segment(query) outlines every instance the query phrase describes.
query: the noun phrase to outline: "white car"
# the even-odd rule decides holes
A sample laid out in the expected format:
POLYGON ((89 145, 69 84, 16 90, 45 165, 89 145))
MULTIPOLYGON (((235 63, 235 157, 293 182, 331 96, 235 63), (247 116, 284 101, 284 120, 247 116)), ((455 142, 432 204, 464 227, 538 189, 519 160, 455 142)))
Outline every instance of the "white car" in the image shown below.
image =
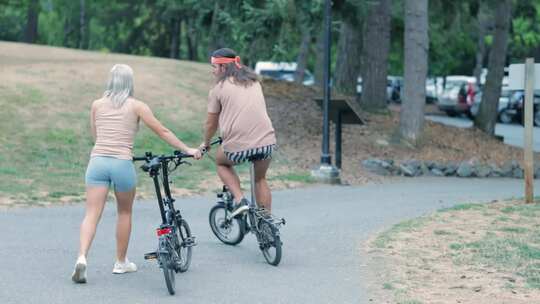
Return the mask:
MULTIPOLYGON (((290 82, 294 81, 294 74, 297 68, 297 63, 291 62, 276 62, 258 61, 255 66, 255 72, 256 74, 272 78, 278 80, 290 81, 290 82)), ((314 78, 312 74, 306 68, 305 72, 303 84, 308 86, 314 84, 314 78)))

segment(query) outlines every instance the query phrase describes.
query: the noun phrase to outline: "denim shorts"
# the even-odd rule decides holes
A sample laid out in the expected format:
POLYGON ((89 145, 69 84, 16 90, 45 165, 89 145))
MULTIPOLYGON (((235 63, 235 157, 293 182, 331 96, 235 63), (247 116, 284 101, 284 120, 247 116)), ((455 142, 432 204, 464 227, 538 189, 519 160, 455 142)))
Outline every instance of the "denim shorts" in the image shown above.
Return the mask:
POLYGON ((85 178, 86 186, 105 186, 110 187, 112 182, 114 186, 114 190, 120 192, 127 192, 133 190, 136 185, 136 174, 133 162, 130 160, 118 159, 113 157, 101 156, 94 156, 89 160, 85 178))
POLYGON ((262 160, 271 159, 272 154, 276 146, 274 145, 270 145, 262 147, 255 148, 237 152, 230 152, 224 151, 225 156, 233 163, 238 164, 248 161, 262 160))

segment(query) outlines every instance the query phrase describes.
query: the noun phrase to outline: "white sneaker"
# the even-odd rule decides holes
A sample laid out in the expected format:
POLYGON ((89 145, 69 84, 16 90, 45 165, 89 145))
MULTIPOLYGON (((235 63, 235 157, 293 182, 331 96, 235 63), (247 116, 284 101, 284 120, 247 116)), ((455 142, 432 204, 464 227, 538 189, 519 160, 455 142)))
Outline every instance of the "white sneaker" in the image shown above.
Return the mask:
POLYGON ((77 260, 74 271, 73 270, 72 277, 72 281, 76 283, 86 283, 87 281, 87 271, 86 273, 87 268, 87 264, 86 259, 84 256, 80 256, 77 260))
POLYGON ((115 274, 120 274, 132 272, 136 272, 137 270, 137 266, 133 262, 129 262, 129 261, 126 257, 125 262, 121 262, 117 261, 114 265, 114 267, 112 272, 115 274))

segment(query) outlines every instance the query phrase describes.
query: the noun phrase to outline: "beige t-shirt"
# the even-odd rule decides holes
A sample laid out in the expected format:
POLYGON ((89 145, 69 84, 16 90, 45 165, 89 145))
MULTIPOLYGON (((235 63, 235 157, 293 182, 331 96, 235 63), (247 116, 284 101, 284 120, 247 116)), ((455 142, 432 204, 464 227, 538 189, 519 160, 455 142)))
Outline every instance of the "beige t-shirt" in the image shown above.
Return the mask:
POLYGON ((261 86, 259 82, 255 82, 249 87, 234 84, 230 79, 217 84, 210 90, 208 101, 208 113, 219 113, 219 127, 223 141, 223 149, 228 152, 237 152, 269 145, 276 144, 275 132, 266 110, 266 105, 261 86))
POLYGON ((128 98, 120 108, 114 108, 111 101, 105 98, 94 102, 95 110, 96 141, 91 153, 91 157, 98 156, 108 156, 122 159, 131 160, 134 139, 135 135, 138 130, 139 118, 134 108, 135 102, 132 98, 128 98))

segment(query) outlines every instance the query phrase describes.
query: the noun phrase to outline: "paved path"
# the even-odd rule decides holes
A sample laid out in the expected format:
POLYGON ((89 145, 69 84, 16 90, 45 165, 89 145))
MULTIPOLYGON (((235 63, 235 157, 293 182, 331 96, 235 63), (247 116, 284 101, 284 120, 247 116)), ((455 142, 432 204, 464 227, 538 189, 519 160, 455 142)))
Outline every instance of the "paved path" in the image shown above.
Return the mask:
POLYGON ((74 285, 70 278, 78 244, 78 228, 84 212, 82 205, 45 208, 34 208, 0 211, 0 303, 205 303, 369 303, 363 280, 365 268, 360 248, 369 235, 404 219, 418 216, 437 209, 459 203, 522 196, 523 182, 518 180, 488 179, 417 178, 403 179, 360 187, 326 186, 275 192, 275 213, 288 219, 283 231, 284 255, 279 268, 267 265, 258 249, 253 236, 249 235, 242 244, 232 247, 221 244, 211 233, 207 221, 207 214, 214 200, 211 196, 179 200, 178 204, 191 225, 199 244, 194 249, 192 264, 188 272, 177 276, 177 296, 168 296, 162 275, 155 262, 144 261, 142 255, 156 245, 154 229, 159 220, 157 208, 152 202, 136 202, 130 259, 138 264, 140 270, 135 274, 111 275, 114 253, 114 204, 109 204, 104 213, 89 259, 89 283, 85 285, 74 285))
MULTIPOLYGON (((497 123, 495 129, 496 134, 504 137, 504 143, 517 147, 523 148, 524 140, 524 131, 523 127, 519 124, 505 124, 497 123)), ((467 128, 472 127, 473 123, 470 119, 463 117, 452 117, 436 115, 426 115, 426 118, 432 121, 437 122, 444 124, 461 128, 467 128)), ((535 152, 540 152, 540 127, 533 127, 533 148, 535 152)))

